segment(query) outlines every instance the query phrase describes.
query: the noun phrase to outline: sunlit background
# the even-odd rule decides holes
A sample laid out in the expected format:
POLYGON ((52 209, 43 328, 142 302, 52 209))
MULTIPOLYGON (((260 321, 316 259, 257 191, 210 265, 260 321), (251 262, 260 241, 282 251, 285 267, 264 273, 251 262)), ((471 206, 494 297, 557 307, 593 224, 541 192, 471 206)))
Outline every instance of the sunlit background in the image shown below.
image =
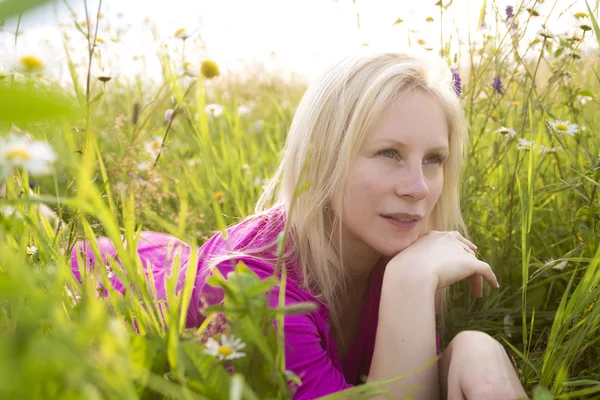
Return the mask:
MULTIPOLYGON (((531 20, 523 44, 532 41, 544 25, 558 35, 577 31, 573 13, 586 10, 585 0, 570 1, 566 0, 518 3, 506 0, 488 1, 482 27, 479 22, 483 2, 474 0, 445 0, 442 18, 435 1, 362 0, 221 0, 217 1, 191 0, 149 0, 145 1, 104 0, 98 35, 104 42, 104 63, 121 76, 128 77, 141 74, 148 79, 161 79, 160 65, 156 56, 158 49, 166 50, 195 65, 207 58, 214 59, 224 71, 234 71, 241 74, 259 69, 290 79, 309 79, 339 56, 363 46, 392 49, 414 46, 439 51, 442 28, 444 41, 452 38, 451 56, 456 56, 458 65, 467 57, 468 43, 480 43, 487 32, 506 31, 506 6, 535 8, 541 16, 531 20), (183 57, 183 42, 173 35, 178 29, 186 29, 190 36, 186 41, 183 57)), ((83 24, 86 15, 83 1, 70 0, 41 8, 20 21, 15 19, 7 21, 0 36, 0 51, 4 65, 8 65, 22 55, 31 53, 44 59, 48 65, 47 72, 68 80, 64 56, 63 41, 83 65, 86 57, 83 36, 75 30, 72 11, 83 24), (15 43, 15 32, 18 24, 19 40, 15 43)), ((95 21, 98 0, 89 0, 88 5, 90 20, 95 21)))

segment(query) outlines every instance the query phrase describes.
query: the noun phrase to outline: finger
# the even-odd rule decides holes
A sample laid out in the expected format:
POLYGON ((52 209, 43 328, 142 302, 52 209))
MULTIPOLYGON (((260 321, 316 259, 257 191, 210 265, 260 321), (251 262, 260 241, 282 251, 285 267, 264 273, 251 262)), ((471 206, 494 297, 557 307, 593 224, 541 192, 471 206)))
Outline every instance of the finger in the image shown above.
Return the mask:
POLYGON ((476 273, 480 275, 489 283, 491 287, 495 288, 499 288, 499 283, 496 276, 489 265, 489 264, 479 260, 475 260, 476 262, 476 273))
POLYGON ((472 275, 469 279, 471 286, 472 290, 472 294, 475 298, 479 298, 483 297, 483 277, 479 275, 472 275))
POLYGON ((455 236, 461 243, 465 244, 474 251, 478 249, 478 246, 477 246, 469 240, 464 237, 463 235, 456 231, 454 231, 455 236))

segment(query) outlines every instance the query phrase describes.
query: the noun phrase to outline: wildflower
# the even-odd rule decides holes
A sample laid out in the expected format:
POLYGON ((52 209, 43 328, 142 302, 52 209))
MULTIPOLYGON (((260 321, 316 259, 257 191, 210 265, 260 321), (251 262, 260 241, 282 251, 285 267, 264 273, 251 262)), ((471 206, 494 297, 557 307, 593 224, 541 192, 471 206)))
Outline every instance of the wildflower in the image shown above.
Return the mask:
POLYGON ((173 114, 173 109, 169 109, 165 112, 164 117, 165 121, 169 122, 172 118, 173 114))
POLYGON ((528 141, 524 139, 520 138, 518 141, 518 150, 531 151, 532 145, 533 147, 534 142, 528 141))
POLYGON ((457 67, 451 67, 452 77, 454 89, 457 96, 460 97, 461 95, 462 90, 461 79, 457 67))
POLYGON ((6 218, 10 217, 14 215, 17 216, 18 214, 16 211, 15 207, 7 205, 0 208, 0 215, 5 218, 6 218))
POLYGON ((572 136, 575 136, 575 132, 576 134, 578 130, 578 125, 576 124, 569 124, 569 120, 565 121, 555 120, 557 121, 550 122, 550 124, 554 130, 558 132, 559 133, 564 133, 568 134, 572 136))
POLYGON ((250 107, 246 105, 240 105, 238 108, 237 112, 239 116, 245 116, 250 114, 252 110, 251 107, 250 107))
POLYGON ((94 74, 99 81, 105 83, 110 81, 114 77, 115 73, 115 71, 110 68, 104 67, 99 67, 94 73, 94 74))
POLYGON ((417 43, 420 45, 425 45, 426 43, 427 42, 423 39, 421 38, 417 40, 417 43))
POLYGON ((589 102, 593 100, 593 98, 589 96, 584 96, 578 95, 576 98, 579 103, 583 106, 584 106, 589 102))
POLYGON ((584 12, 579 11, 579 12, 574 13, 574 17, 578 19, 584 18, 588 17, 588 14, 584 12))
POLYGON ((162 138, 158 136, 155 136, 154 138, 145 144, 145 151, 149 154, 151 158, 155 159, 158 155, 160 152, 162 145, 162 138))
POLYGON ((139 163, 137 166, 138 171, 143 172, 149 170, 151 166, 151 163, 150 163, 146 161, 139 163))
POLYGON ((213 103, 214 104, 209 104, 205 106, 205 112, 210 115, 217 118, 222 115, 223 111, 223 107, 219 104, 213 103))
POLYGON ((219 191, 218 191, 213 194, 213 198, 220 204, 223 204, 224 202, 224 193, 219 191))
POLYGON ((547 147, 543 145, 540 145, 538 151, 541 153, 555 153, 560 150, 561 150, 561 147, 547 147))
POLYGON ((501 77, 497 76, 495 77, 494 78, 493 82, 491 85, 492 87, 496 92, 501 94, 502 92, 502 82, 501 77))
POLYGON ((554 34, 547 29, 542 29, 538 34, 544 38, 546 39, 550 39, 554 38, 554 34))
POLYGON ((39 58, 33 55, 23 55, 19 60, 19 64, 22 69, 26 72, 31 73, 39 72, 43 70, 45 66, 44 62, 39 58))
POLYGON ((201 73, 205 78, 210 79, 220 75, 220 71, 218 66, 216 62, 212 60, 206 60, 202 62, 201 67, 201 73))
POLYGON ((426 22, 431 23, 435 22, 434 21, 434 18, 430 16, 426 17, 426 22))
POLYGON ((176 30, 174 34, 175 37, 184 41, 188 39, 191 35, 187 29, 185 28, 180 28, 176 30))
POLYGON ((74 294, 65 284, 65 289, 67 293, 68 296, 71 300, 72 305, 74 306, 81 300, 81 296, 77 293, 75 292, 74 294))
POLYGON ((593 28, 592 27, 586 24, 582 24, 578 26, 580 27, 579 28, 583 30, 585 32, 589 31, 593 28))
POLYGON ((486 10, 484 10, 483 16, 481 20, 481 23, 479 27, 479 30, 482 30, 487 28, 487 24, 485 20, 486 14, 486 10))
POLYGON ((512 104, 512 106, 517 107, 521 107, 521 102, 517 101, 513 101, 512 104))
POLYGON ((28 256, 33 256, 38 252, 38 248, 35 246, 27 246, 27 248, 26 252, 28 256))
POLYGON ((21 167, 27 169, 31 175, 40 175, 50 173, 50 164, 56 160, 56 155, 50 145, 43 141, 33 141, 29 140, 24 136, 19 136, 11 135, 6 139, 0 141, 0 169, 10 169, 16 167, 21 167))
POLYGON ((108 279, 111 279, 115 274, 113 270, 110 266, 111 265, 106 265, 106 271, 108 279))
POLYGON ((242 340, 233 336, 222 335, 220 343, 213 338, 209 338, 206 343, 206 347, 204 350, 205 354, 215 357, 220 361, 225 360, 234 360, 245 356, 246 354, 240 351, 245 348, 246 344, 241 341, 242 340))
POLYGON ((504 319, 503 322, 505 335, 509 338, 513 337, 512 336, 511 330, 514 325, 514 319, 509 315, 511 314, 507 314, 504 319))
POLYGON ((495 134, 499 134, 508 137, 513 137, 516 135, 516 131, 513 129, 505 127, 502 127, 494 131, 495 134))
POLYGON ((514 10, 513 6, 509 5, 507 5, 505 10, 506 14, 506 19, 507 21, 514 17, 514 10))

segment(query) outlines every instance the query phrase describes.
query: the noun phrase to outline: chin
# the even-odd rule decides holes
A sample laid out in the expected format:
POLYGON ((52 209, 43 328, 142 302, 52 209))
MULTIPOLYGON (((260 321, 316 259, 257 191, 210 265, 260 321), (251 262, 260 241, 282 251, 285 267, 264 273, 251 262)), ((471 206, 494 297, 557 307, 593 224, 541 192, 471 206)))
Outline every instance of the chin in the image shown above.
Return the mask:
POLYGON ((389 242, 389 238, 385 246, 381 250, 381 254, 386 257, 393 257, 403 251, 418 240, 418 236, 413 238, 407 238, 394 242, 389 242))

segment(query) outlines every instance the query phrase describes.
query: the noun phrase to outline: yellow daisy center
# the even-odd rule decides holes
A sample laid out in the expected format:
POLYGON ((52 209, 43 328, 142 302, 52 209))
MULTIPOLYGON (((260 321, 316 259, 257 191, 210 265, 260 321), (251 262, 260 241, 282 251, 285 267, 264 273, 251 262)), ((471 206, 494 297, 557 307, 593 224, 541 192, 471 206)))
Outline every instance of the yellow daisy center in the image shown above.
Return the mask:
POLYGON ((7 152, 6 157, 7 161, 12 162, 18 160, 16 159, 20 159, 24 161, 27 161, 31 159, 31 155, 26 148, 17 148, 7 152))
POLYGON ((568 128, 565 124, 559 123, 561 124, 557 124, 556 127, 557 130, 566 131, 568 130, 568 128))
POLYGON ((418 39, 418 44, 422 45, 426 45, 424 44, 426 43, 424 39, 418 39))
POLYGON ((218 350, 218 353, 224 356, 228 356, 232 354, 233 352, 233 351, 230 347, 226 346, 220 346, 218 350))
POLYGON ((105 43, 104 39, 100 38, 102 37, 97 37, 96 40, 97 43, 105 43))
POLYGON ((587 17, 587 13, 583 12, 577 12, 573 15, 577 18, 583 18, 587 17))
POLYGON ((183 36, 183 35, 186 31, 186 29, 184 28, 180 28, 176 30, 174 34, 175 37, 183 36))
POLYGON ((21 64, 29 71, 31 71, 40 70, 44 68, 44 63, 38 58, 34 56, 30 55, 29 56, 25 56, 20 59, 21 64))
POLYGON ((152 149, 156 151, 160 150, 161 144, 159 141, 156 141, 152 143, 152 149))
POLYGON ((514 105, 512 106, 519 107, 521 106, 521 103, 517 101, 514 101, 512 104, 514 105))
POLYGON ((35 250, 31 249, 27 249, 27 254, 29 255, 33 255, 35 252, 35 250))

